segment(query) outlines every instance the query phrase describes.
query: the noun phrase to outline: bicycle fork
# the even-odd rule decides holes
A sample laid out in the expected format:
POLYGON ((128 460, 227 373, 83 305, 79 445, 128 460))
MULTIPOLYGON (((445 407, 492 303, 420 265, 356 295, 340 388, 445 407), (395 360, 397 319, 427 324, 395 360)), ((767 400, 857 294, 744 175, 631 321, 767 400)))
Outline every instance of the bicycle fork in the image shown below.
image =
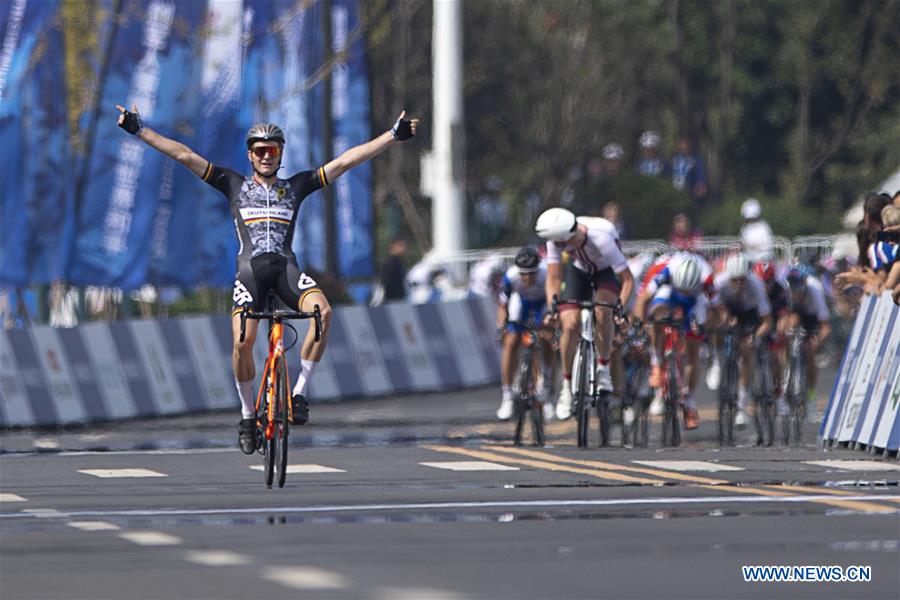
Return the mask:
MULTIPOLYGON (((274 432, 275 415, 278 383, 277 379, 278 375, 276 367, 277 361, 280 356, 283 361, 284 353, 284 349, 281 323, 277 321, 273 323, 269 339, 269 355, 267 362, 265 371, 267 383, 266 387, 267 403, 267 421, 265 431, 265 438, 268 440, 272 439, 274 432)), ((287 401, 285 398, 281 401, 287 401)))

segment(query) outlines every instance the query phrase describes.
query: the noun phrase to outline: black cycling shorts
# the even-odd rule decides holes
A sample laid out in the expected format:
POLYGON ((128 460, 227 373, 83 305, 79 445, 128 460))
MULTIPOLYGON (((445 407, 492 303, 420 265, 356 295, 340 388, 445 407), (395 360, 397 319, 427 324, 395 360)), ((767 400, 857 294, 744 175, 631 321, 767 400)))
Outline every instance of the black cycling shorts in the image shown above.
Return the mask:
POLYGON ((808 335, 815 335, 819 332, 821 325, 817 315, 806 315, 800 314, 800 326, 808 335))
POLYGON ((570 304, 593 300, 595 289, 605 289, 617 295, 621 292, 621 282, 613 270, 609 267, 591 274, 574 267, 570 261, 564 268, 564 277, 560 292, 560 304, 570 304))
POLYGON ((310 293, 321 290, 315 280, 300 271, 295 262, 278 253, 264 253, 248 260, 239 260, 233 292, 233 314, 246 306, 257 313, 265 311, 268 292, 274 290, 278 298, 292 310, 299 310, 303 298, 310 293))

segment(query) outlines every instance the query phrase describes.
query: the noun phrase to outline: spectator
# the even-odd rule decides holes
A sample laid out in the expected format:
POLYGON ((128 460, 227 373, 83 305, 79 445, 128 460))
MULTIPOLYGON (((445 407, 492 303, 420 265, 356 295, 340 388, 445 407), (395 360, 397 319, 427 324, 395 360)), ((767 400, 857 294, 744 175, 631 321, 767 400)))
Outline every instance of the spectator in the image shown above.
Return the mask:
POLYGON ((622 219, 619 205, 615 202, 608 202, 601 207, 601 216, 611 222, 615 227, 617 233, 620 240, 624 239, 625 229, 624 223, 622 219))
POLYGON ((507 233, 508 215, 507 207, 501 196, 503 182, 501 178, 495 175, 489 177, 484 184, 484 190, 476 200, 474 208, 475 227, 473 244, 477 247, 489 247, 498 244, 507 233))
POLYGON ((774 238, 773 233, 770 227, 761 217, 761 207, 757 199, 751 197, 744 202, 741 208, 741 212, 744 222, 740 232, 741 243, 744 251, 752 262, 769 261, 773 260, 774 238))
POLYGON ((668 239, 669 244, 673 249, 681 251, 695 251, 702 234, 699 229, 692 229, 689 217, 684 213, 680 213, 674 216, 672 227, 668 239))
POLYGON ((869 250, 872 244, 878 241, 878 235, 882 228, 882 210, 891 203, 889 195, 871 193, 865 199, 863 205, 863 219, 858 223, 856 232, 859 251, 858 262, 858 267, 842 273, 835 277, 835 284, 839 289, 844 290, 849 287, 858 286, 867 294, 876 293, 884 286, 884 279, 872 269, 876 266, 872 261, 872 255, 869 250))
POLYGON ((603 177, 610 177, 620 173, 622 162, 624 158, 624 150, 618 143, 610 143, 603 147, 603 177))
POLYGON ((707 176, 704 162, 698 154, 693 153, 690 140, 686 137, 680 137, 676 146, 676 153, 669 162, 667 173, 671 178, 674 187, 681 191, 685 191, 691 195, 695 201, 702 201, 707 196, 707 176))
POLYGON ((388 248, 388 256, 382 265, 380 281, 384 292, 384 301, 402 300, 406 297, 405 282, 407 270, 406 263, 406 256, 408 249, 408 242, 402 237, 398 236, 392 239, 388 248))
POLYGON ((470 271, 468 293, 469 297, 483 297, 496 298, 499 291, 502 278, 508 266, 505 260, 498 256, 490 256, 475 264, 470 271))
POLYGON ((639 138, 640 158, 638 164, 638 172, 643 175, 653 177, 662 175, 664 170, 665 164, 659 153, 659 148, 661 140, 657 133, 647 130, 639 138))

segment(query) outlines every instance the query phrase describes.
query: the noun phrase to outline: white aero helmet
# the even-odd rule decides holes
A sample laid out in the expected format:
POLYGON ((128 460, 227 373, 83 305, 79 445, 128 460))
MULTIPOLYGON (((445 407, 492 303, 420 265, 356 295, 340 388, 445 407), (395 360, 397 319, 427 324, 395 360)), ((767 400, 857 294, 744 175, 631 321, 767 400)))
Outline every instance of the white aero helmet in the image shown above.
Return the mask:
POLYGON ((740 253, 730 256, 727 260, 725 266, 725 271, 729 277, 733 279, 746 277, 750 271, 750 261, 744 253, 740 253))
POLYGON ((672 267, 671 278, 672 284, 675 289, 684 291, 695 289, 701 280, 701 266, 699 260, 694 255, 688 254, 682 254, 672 267))
POLYGON ((556 207, 545 211, 538 217, 535 228, 536 233, 543 239, 554 242, 565 242, 571 239, 575 234, 577 223, 574 213, 564 208, 556 207))

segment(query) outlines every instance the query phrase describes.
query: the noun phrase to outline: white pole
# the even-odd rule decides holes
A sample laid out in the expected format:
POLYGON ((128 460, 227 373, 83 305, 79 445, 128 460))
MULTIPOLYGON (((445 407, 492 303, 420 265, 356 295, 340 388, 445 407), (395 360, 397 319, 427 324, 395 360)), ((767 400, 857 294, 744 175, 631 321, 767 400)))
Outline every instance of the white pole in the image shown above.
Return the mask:
POLYGON ((465 232, 465 202, 464 185, 465 173, 464 150, 462 76, 463 58, 462 17, 462 0, 433 0, 433 120, 433 200, 432 223, 433 251, 439 259, 462 251, 466 247, 465 232))

